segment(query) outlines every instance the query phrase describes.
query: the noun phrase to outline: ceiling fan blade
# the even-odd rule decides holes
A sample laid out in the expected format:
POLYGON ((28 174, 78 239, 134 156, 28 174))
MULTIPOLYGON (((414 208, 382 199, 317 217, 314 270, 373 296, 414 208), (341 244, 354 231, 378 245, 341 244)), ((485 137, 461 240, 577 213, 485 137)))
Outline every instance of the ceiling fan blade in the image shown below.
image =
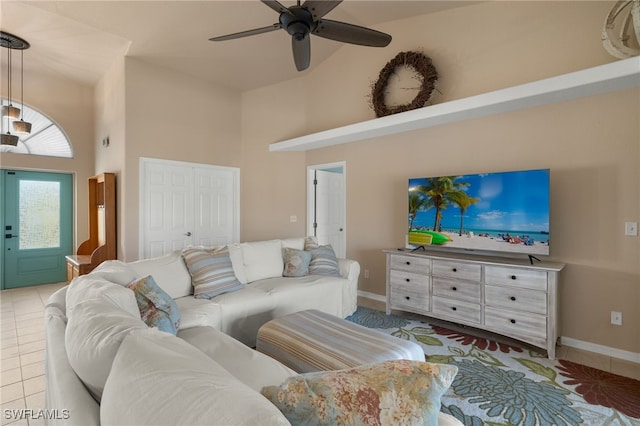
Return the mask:
POLYGON ((325 19, 318 20, 317 27, 313 30, 313 34, 325 38, 342 42, 366 46, 379 47, 387 46, 393 38, 388 34, 367 28, 351 24, 325 19))
POLYGON ((262 4, 263 3, 272 9, 279 13, 286 13, 291 14, 291 13, 288 8, 279 3, 277 0, 261 0, 262 4))
POLYGON ((341 0, 337 0, 333 1, 327 0, 308 0, 301 6, 308 9, 312 14, 314 22, 318 20, 324 16, 332 10, 343 1, 341 0))
POLYGON ((294 60, 296 67, 298 71, 302 71, 308 68, 310 64, 310 37, 308 34, 302 38, 298 39, 296 37, 292 37, 292 47, 294 60))
POLYGON ((235 33, 217 37, 210 38, 209 41, 222 41, 240 38, 269 32, 276 30, 281 29, 281 24, 277 23, 272 24, 272 25, 265 27, 235 33))

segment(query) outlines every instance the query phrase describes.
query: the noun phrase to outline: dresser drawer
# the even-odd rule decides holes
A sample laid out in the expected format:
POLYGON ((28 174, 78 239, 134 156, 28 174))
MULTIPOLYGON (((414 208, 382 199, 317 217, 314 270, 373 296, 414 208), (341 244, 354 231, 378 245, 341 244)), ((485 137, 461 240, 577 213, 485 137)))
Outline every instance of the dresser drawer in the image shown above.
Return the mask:
POLYGON ((485 284, 496 284, 509 285, 545 291, 547 290, 547 274, 545 271, 516 268, 493 266, 485 266, 485 284))
POLYGON ((430 309, 430 295, 427 288, 423 288, 419 286, 406 285, 402 284, 394 285, 390 288, 390 301, 392 309, 399 309, 417 313, 429 313, 430 309))
POLYGON ((477 264, 463 262, 442 260, 433 260, 432 267, 434 276, 447 277, 475 281, 481 281, 481 265, 477 264))
POLYGON ((466 323, 480 324, 481 320, 481 310, 480 305, 457 300, 434 296, 432 299, 433 304, 432 309, 433 314, 443 318, 452 319, 450 320, 466 323))
POLYGON ((397 255, 391 255, 391 269, 408 271, 411 272, 424 274, 426 275, 430 274, 430 268, 431 260, 427 258, 409 256, 397 255))
POLYGON ((485 319, 484 323, 486 328, 502 332, 512 337, 518 338, 522 336, 533 338, 539 343, 546 341, 547 335, 547 319, 545 316, 507 310, 498 309, 486 306, 485 309, 485 319))
POLYGON ((429 284, 430 282, 429 276, 404 271, 392 270, 390 272, 390 283, 391 287, 393 287, 401 285, 405 287, 413 287, 417 289, 415 290, 421 291, 427 294, 430 292, 429 284))
POLYGON ((474 303, 480 303, 481 299, 481 283, 468 281, 459 281, 451 279, 433 276, 433 293, 434 295, 453 299, 462 300, 474 303))
POLYGON ((511 286, 501 286, 485 285, 485 303, 487 306, 504 307, 514 311, 519 311, 535 313, 545 315, 547 314, 547 293, 540 291, 518 288, 511 286))

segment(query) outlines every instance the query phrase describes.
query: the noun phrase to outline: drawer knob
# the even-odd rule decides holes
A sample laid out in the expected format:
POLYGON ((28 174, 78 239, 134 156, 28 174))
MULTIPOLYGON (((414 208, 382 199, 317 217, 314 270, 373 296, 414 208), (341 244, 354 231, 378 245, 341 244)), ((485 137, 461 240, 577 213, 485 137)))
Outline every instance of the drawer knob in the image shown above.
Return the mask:
POLYGON ((515 296, 511 296, 510 299, 512 301, 516 301, 516 297, 515 296))
POLYGON ((410 296, 406 296, 405 298, 406 300, 410 300, 410 296))
POLYGON ((407 281, 405 282, 410 282, 410 279, 408 278, 404 279, 407 281))
POLYGON ((511 319, 510 321, 512 324, 516 324, 516 320, 515 319, 511 319))
POLYGON ((457 291, 457 287, 453 286, 455 287, 452 287, 452 289, 453 291, 457 291))
POLYGON ((452 310, 455 311, 457 310, 457 307, 452 307, 452 310))
POLYGON ((453 268, 452 270, 453 272, 457 272, 457 268, 453 268))
POLYGON ((511 277, 509 277, 513 280, 516 280, 516 275, 511 275, 511 277))
POLYGON ((412 263, 410 261, 406 261, 406 264, 409 265, 412 263))

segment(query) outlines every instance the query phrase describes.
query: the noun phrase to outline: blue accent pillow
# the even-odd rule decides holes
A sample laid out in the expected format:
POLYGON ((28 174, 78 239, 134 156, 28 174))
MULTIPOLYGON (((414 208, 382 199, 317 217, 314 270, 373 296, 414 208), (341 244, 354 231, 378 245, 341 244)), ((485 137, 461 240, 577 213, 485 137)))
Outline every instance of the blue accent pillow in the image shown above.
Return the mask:
POLYGON ((127 287, 134 292, 142 320, 150 327, 155 327, 159 330, 176 335, 178 329, 180 324, 180 313, 177 305, 173 299, 157 285, 152 276, 148 276, 143 278, 137 279, 131 282, 127 287))
POLYGON ((283 275, 285 277, 301 277, 309 274, 309 265, 312 257, 311 252, 307 251, 290 248, 284 248, 283 251, 284 268, 283 275))

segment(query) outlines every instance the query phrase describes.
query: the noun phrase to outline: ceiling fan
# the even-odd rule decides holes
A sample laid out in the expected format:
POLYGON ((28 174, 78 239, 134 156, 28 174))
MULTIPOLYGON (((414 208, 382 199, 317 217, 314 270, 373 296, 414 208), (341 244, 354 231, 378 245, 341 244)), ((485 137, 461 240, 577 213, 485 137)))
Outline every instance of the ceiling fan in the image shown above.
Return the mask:
POLYGON ((322 18, 343 1, 341 0, 332 1, 328 0, 307 0, 301 5, 299 0, 296 5, 287 8, 276 0, 260 0, 266 5, 280 14, 279 22, 268 26, 217 37, 210 38, 211 41, 222 41, 245 37, 283 29, 292 36, 292 46, 294 62, 298 71, 304 71, 310 65, 310 34, 337 41, 364 46, 381 47, 387 46, 391 41, 392 37, 387 34, 367 28, 351 24, 322 18))

